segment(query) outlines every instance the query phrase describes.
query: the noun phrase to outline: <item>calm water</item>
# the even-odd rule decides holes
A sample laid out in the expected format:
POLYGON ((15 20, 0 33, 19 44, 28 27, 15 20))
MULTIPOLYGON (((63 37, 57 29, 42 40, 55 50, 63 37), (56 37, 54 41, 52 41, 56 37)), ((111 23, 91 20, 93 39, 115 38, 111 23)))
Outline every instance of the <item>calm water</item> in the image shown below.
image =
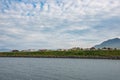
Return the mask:
POLYGON ((109 60, 85 59, 69 59, 51 58, 0 58, 0 80, 120 80, 120 60, 109 60))

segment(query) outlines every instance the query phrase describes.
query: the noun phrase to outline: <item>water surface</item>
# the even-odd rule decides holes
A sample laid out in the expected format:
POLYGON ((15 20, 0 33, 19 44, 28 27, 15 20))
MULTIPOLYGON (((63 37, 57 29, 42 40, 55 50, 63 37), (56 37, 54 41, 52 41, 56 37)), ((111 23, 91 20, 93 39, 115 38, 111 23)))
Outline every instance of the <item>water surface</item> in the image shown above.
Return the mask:
POLYGON ((71 59, 53 58, 0 58, 0 80, 120 80, 120 60, 113 60, 95 59, 71 59))

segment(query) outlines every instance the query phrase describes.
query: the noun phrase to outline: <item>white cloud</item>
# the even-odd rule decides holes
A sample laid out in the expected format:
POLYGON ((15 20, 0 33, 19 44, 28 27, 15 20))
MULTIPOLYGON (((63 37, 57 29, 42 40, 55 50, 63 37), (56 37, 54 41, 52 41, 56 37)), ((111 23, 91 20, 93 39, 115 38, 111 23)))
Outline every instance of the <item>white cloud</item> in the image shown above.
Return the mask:
MULTIPOLYGON (((91 0, 65 0, 61 0, 57 2, 55 1, 57 0, 48 0, 44 3, 40 4, 42 3, 39 2, 43 0, 35 0, 18 2, 14 1, 11 0, 11 4, 2 3, 0 7, 0 36, 2 36, 0 40, 4 42, 6 46, 10 42, 11 44, 15 42, 19 44, 23 44, 19 48, 25 47, 29 48, 29 45, 37 46, 38 47, 42 47, 43 46, 47 48, 64 48, 78 46, 85 47, 89 47, 95 44, 104 39, 108 38, 119 37, 119 25, 114 26, 115 24, 119 24, 120 20, 119 21, 120 15, 119 17, 120 11, 120 0, 91 0), (117 23, 111 21, 110 23, 105 22, 103 22, 104 20, 108 21, 113 19, 117 19, 118 18, 117 23), (112 23, 111 25, 115 27, 113 30, 112 27, 108 27, 111 22, 112 23), (104 27, 103 29, 98 27, 96 28, 94 27, 99 26, 99 25, 104 27), (111 29, 114 31, 110 34, 109 32, 111 29), (9 7, 4 7, 9 4, 9 7), (7 42, 8 38, 10 40, 7 42)), ((12 46, 15 47, 15 45, 12 46)))

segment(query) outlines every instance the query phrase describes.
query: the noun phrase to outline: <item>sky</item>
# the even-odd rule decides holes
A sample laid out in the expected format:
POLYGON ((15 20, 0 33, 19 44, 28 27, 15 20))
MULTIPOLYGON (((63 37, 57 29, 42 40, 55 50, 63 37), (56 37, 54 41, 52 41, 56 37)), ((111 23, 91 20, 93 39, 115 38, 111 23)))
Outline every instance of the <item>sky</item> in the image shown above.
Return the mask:
POLYGON ((120 38, 120 0, 0 0, 0 48, 19 49, 55 49, 62 48, 81 47, 86 48, 91 47, 97 44, 99 44, 103 41, 113 38, 120 38))

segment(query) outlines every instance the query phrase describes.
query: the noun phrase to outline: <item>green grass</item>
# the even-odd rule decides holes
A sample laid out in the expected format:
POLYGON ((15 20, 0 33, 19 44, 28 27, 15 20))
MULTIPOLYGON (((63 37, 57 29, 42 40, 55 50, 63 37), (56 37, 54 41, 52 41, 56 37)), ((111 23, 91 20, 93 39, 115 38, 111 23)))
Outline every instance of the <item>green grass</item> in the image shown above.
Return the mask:
POLYGON ((0 56, 7 56, 5 57, 9 56, 7 57, 13 56, 17 56, 15 57, 19 56, 17 57, 22 56, 23 57, 27 56, 30 57, 28 56, 32 57, 47 56, 59 57, 64 56, 62 57, 67 57, 72 56, 70 57, 74 56, 72 57, 77 56, 83 57, 81 56, 93 57, 97 57, 95 56, 100 57, 120 57, 120 50, 78 50, 74 51, 76 50, 72 50, 70 51, 48 51, 36 52, 38 51, 34 52, 0 52, 0 56))

